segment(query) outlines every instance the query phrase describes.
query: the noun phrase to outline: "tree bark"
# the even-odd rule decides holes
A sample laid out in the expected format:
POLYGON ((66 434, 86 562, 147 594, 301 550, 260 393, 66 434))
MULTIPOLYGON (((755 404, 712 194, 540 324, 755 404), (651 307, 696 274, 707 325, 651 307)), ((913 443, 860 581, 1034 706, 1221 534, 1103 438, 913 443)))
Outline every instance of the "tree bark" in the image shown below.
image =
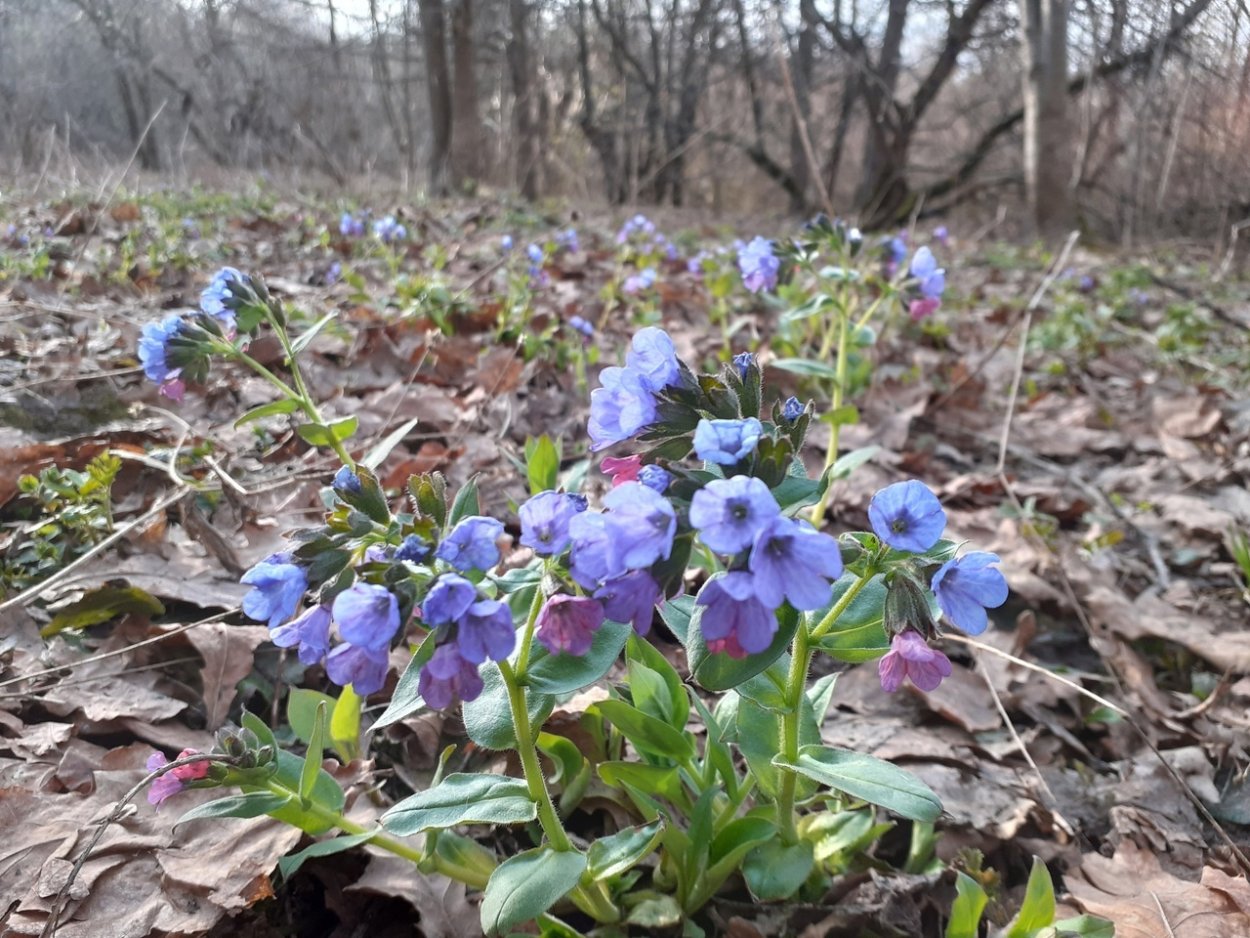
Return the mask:
POLYGON ((1068 120, 1067 29, 1067 0, 1020 0, 1022 29, 1024 122, 1023 170, 1031 223, 1040 236, 1053 236, 1068 230, 1073 220, 1071 189, 1073 143, 1068 120))
POLYGON ((516 137, 516 181, 523 197, 531 201, 537 199, 540 193, 542 164, 537 130, 533 75, 528 30, 529 11, 526 0, 509 0, 510 32, 506 52, 513 92, 513 124, 516 137))
POLYGON ((425 57, 430 118, 431 147, 428 167, 430 192, 435 195, 445 195, 448 190, 453 115, 444 7, 442 0, 418 0, 418 10, 425 57))
POLYGON ((470 188, 480 179, 484 171, 485 151, 484 129, 479 115, 478 92, 474 53, 472 0, 453 0, 452 16, 453 81, 452 104, 451 176, 453 185, 458 191, 470 188))

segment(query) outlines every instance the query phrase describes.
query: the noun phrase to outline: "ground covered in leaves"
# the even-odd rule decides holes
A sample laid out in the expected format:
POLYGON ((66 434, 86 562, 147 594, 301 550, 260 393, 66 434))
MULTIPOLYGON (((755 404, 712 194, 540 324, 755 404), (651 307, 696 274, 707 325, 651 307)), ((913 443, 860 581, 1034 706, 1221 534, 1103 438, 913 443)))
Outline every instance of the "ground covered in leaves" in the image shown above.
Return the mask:
MULTIPOLYGON (((729 231, 693 218, 662 219, 677 247, 645 292, 623 296, 613 237, 622 218, 541 214, 496 203, 396 207, 410 235, 396 252, 368 253, 338 235, 340 205, 288 197, 167 193, 0 205, 0 535, 5 596, 0 611, 0 935, 38 935, 91 829, 141 776, 151 750, 209 749, 213 732, 246 707, 283 726, 283 687, 329 688, 238 614, 243 570, 281 546, 283 532, 315 516, 331 467, 277 419, 235 427, 237 415, 271 398, 262 380, 220 367, 178 406, 159 396, 136 364, 138 329, 167 310, 187 308, 222 263, 264 276, 271 290, 315 321, 331 310, 340 315, 314 342, 307 370, 328 417, 358 416, 363 450, 414 420, 381 469, 384 483, 398 489, 410 473, 441 469, 454 486, 478 475, 488 510, 501 515, 526 495, 518 464, 528 435, 561 439, 566 467, 586 459, 587 393, 573 359, 615 363, 637 322, 663 322, 687 359, 709 361, 722 351, 721 332, 709 326, 709 288, 685 259, 741 236, 787 236, 788 229, 729 231), (75 565, 53 545, 32 553, 41 518, 18 478, 54 467, 78 470, 108 452, 120 460, 108 524, 122 535, 75 565), (497 341, 510 261, 499 239, 547 241, 574 223, 581 244, 549 256, 527 329, 550 342, 497 341), (588 348, 559 326, 576 315, 599 327, 588 348)), ((900 763, 932 786, 946 807, 936 850, 954 864, 975 848, 1000 875, 989 917, 1004 923, 1016 909, 1033 854, 1051 866, 1068 908, 1111 918, 1124 938, 1250 935, 1250 891, 1238 852, 1250 850, 1250 629, 1246 628, 1250 558, 1250 403, 1246 397, 1250 286, 1199 249, 1173 245, 1140 256, 1000 244, 990 232, 956 231, 943 259, 952 285, 942 312, 925 325, 894 321, 873 348, 873 375, 842 445, 881 448, 835 492, 831 531, 863 527, 869 495, 898 478, 919 477, 941 495, 954 533, 1000 555, 1013 593, 980 646, 947 641, 955 672, 935 693, 882 694, 873 665, 849 668, 839 680, 824 739, 900 763)), ((189 806, 218 794, 199 790, 155 810, 144 802, 109 829, 73 883, 59 935, 464 936, 478 929, 474 897, 389 855, 361 850, 309 862, 285 880, 275 870, 302 834, 269 819, 172 823, 189 806)), ((736 937, 938 934, 954 893, 951 874, 904 874, 907 841, 901 830, 844 872, 821 902, 757 906, 742 892, 712 902, 703 927, 736 937)), ((442 747, 466 742, 455 718, 428 711, 377 733, 368 760, 334 767, 362 824, 428 781, 442 747)), ((734 348, 759 350, 769 383, 821 401, 819 385, 768 367, 779 301, 738 294, 731 309, 734 348)), ((582 699, 571 700, 550 719, 574 735, 582 699)), ((486 772, 499 760, 470 746, 457 758, 486 772)), ((595 837, 592 798, 569 826, 595 837)), ((97 541, 62 517, 62 540, 97 541)), ((681 666, 679 646, 661 633, 656 643, 681 666)), ((251 351, 263 363, 281 357, 262 343, 251 351)), ((818 470, 823 440, 815 430, 810 458, 818 470)), ((408 654, 393 652, 392 683, 408 654)))

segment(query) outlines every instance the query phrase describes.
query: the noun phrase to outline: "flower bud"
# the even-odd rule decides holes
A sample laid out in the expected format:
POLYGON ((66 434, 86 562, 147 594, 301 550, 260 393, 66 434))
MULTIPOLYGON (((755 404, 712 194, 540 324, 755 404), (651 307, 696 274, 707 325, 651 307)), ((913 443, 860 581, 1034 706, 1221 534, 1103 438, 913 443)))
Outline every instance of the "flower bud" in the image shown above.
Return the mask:
POLYGON ((926 592, 910 575, 902 571, 897 571, 888 586, 884 607, 884 628, 888 635, 898 635, 910 629, 929 639, 936 636, 936 628, 926 592))

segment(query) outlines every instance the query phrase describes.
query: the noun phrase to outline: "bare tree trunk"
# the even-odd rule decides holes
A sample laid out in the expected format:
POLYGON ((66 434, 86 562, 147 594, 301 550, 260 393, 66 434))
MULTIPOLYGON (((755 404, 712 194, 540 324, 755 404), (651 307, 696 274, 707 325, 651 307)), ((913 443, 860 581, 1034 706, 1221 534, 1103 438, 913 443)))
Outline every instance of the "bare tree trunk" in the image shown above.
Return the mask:
POLYGON ((511 33, 505 50, 513 89, 513 121, 516 138, 516 179, 522 195, 529 200, 535 200, 540 192, 541 159, 537 129, 533 75, 527 23, 529 16, 527 0, 509 0, 509 8, 511 33))
POLYGON ((451 28, 452 32, 453 67, 451 165, 452 184, 459 190, 470 188, 483 175, 485 151, 484 129, 479 115, 477 82, 474 55, 472 0, 453 0, 451 28))
POLYGON ((888 15, 874 78, 865 88, 865 99, 867 104, 868 126, 864 147, 860 186, 855 201, 859 208, 877 208, 872 203, 880 198, 887 188, 886 183, 891 176, 901 173, 906 167, 893 163, 898 149, 891 133, 894 117, 894 97, 901 66, 901 50, 910 0, 889 0, 888 15))
POLYGON ((1067 30, 1067 0, 1020 0, 1024 69, 1024 177, 1031 220, 1038 233, 1044 236, 1059 234, 1071 227, 1073 217, 1070 184, 1072 169, 1072 140, 1068 121, 1067 30))
POLYGON ((418 0, 418 9, 425 55, 430 116, 431 148, 429 163, 430 192, 440 196, 448 191, 448 174, 451 145, 453 116, 444 9, 442 0, 418 0))
MULTIPOLYGON (((795 94, 800 119, 810 124, 811 106, 811 89, 814 67, 814 57, 818 16, 814 0, 800 0, 801 25, 799 30, 792 74, 795 94)), ((791 193, 791 209, 795 212, 804 212, 809 207, 807 193, 810 182, 810 171, 798 119, 792 121, 790 140, 790 171, 795 181, 796 191, 791 193)))

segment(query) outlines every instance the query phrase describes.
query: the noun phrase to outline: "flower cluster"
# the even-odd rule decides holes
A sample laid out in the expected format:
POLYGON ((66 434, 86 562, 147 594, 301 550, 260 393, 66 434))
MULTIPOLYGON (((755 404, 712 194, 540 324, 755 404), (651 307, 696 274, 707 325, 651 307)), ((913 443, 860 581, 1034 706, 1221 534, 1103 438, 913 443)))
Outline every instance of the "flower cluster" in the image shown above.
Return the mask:
POLYGON ((909 273, 914 282, 919 295, 910 301, 909 310, 912 319, 919 320, 933 314, 940 306, 941 298, 945 288, 945 270, 938 267, 938 263, 930 248, 923 246, 915 254, 910 264, 909 273))
POLYGON ((758 236, 751 241, 740 246, 738 252, 738 264, 746 289, 752 293, 774 290, 777 284, 781 265, 780 259, 775 255, 773 243, 767 239, 758 236))
POLYGON ((555 237, 557 245, 562 249, 571 253, 577 253, 580 249, 580 245, 577 231, 573 228, 569 228, 556 233, 555 237))
POLYGON ((368 212, 354 213, 344 211, 340 217, 339 230, 340 235, 347 238, 360 238, 364 236, 368 216, 368 212))
POLYGON ((656 415, 656 394, 680 381, 682 372, 672 340, 662 329, 647 327, 639 331, 633 338, 625 367, 608 367, 600 373, 601 387, 592 392, 589 431, 594 451, 632 437, 652 423, 656 415))
POLYGON ((675 260, 678 256, 677 247, 666 235, 658 230, 655 223, 642 214, 637 214, 626 221, 616 235, 615 240, 618 245, 629 245, 635 254, 646 255, 657 255, 668 260, 675 260))
MULTIPOLYGON (((183 790, 191 782, 207 778, 211 764, 206 760, 176 767, 155 779, 148 789, 147 798, 150 804, 157 805, 183 790)), ((183 749, 175 760, 167 760, 160 752, 155 752, 147 759, 146 766, 147 772, 155 772, 163 768, 171 762, 199 754, 195 749, 183 749)))
POLYGON ((393 216, 388 214, 374 222, 372 228, 373 236, 385 244, 392 244, 406 239, 408 234, 406 227, 393 216))
POLYGON ((648 267, 627 277, 622 284, 622 292, 628 295, 636 294, 653 287, 657 279, 657 274, 654 268, 648 267))

